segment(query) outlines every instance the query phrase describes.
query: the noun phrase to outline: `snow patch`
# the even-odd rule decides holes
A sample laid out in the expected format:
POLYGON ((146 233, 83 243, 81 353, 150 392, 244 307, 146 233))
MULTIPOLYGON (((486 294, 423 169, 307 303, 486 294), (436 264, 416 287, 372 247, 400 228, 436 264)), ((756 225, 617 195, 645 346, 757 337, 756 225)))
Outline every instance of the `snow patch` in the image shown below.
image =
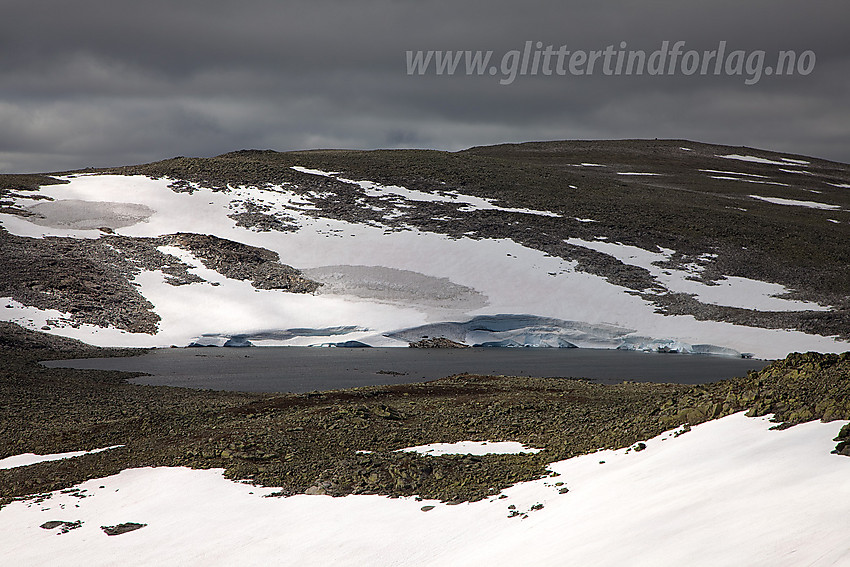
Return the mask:
POLYGON ((711 173, 715 173, 727 175, 744 176, 762 178, 768 178, 768 176, 762 175, 739 172, 726 171, 722 170, 706 169, 699 169, 700 172, 711 173))
POLYGON ((794 206, 823 210, 832 210, 841 209, 840 205, 829 204, 817 202, 770 197, 766 197, 755 195, 749 195, 750 198, 756 199, 779 205, 794 206))
POLYGON ((770 181, 765 181, 761 180, 751 179, 740 177, 718 176, 708 176, 713 179, 724 180, 730 180, 747 182, 751 183, 768 184, 782 186, 788 186, 788 184, 778 182, 770 181))
POLYGON ((321 176, 328 177, 333 177, 340 174, 342 172, 328 172, 316 169, 311 169, 299 166, 292 166, 291 169, 298 171, 302 173, 321 176))
POLYGON ((755 163, 775 165, 788 165, 788 161, 777 161, 765 158, 758 157, 754 156, 734 154, 730 154, 726 155, 715 155, 717 157, 755 163))
POLYGON ((89 454, 93 454, 117 448, 123 447, 125 445, 114 445, 107 447, 85 451, 78 451, 52 454, 42 455, 31 453, 20 454, 0 459, 0 469, 8 469, 26 466, 43 462, 47 462, 74 458, 89 454))
POLYGON ((461 441, 453 443, 436 443, 399 449, 398 452, 413 452, 432 456, 443 455, 461 455, 465 454, 472 455, 503 454, 531 454, 539 452, 543 449, 529 447, 519 442, 505 441, 500 442, 486 441, 461 441))
POLYGON ((306 277, 323 284, 316 293, 334 295, 349 296, 394 304, 450 311, 462 313, 485 307, 488 303, 486 296, 471 288, 455 284, 447 278, 437 278, 408 270, 401 270, 375 266, 360 266, 342 265, 340 266, 325 266, 307 269, 302 272, 306 277))
MULTIPOLYGON (((424 202, 439 202, 461 204, 465 206, 459 210, 467 212, 477 210, 496 210, 506 212, 513 212, 553 217, 560 217, 562 215, 548 211, 541 211, 523 208, 508 208, 495 205, 492 200, 474 196, 462 194, 456 191, 447 191, 440 193, 430 193, 393 185, 383 185, 376 182, 365 180, 358 181, 335 176, 334 172, 321 172, 317 170, 309 170, 309 173, 330 177, 342 182, 359 186, 367 196, 380 197, 385 197, 389 195, 400 197, 405 200, 424 202)), ((298 171, 305 171, 301 167, 298 171)))
POLYGON ((691 264, 682 269, 663 267, 658 265, 671 259, 673 251, 653 252, 632 246, 609 242, 589 241, 570 237, 565 243, 592 249, 612 256, 624 263, 644 268, 660 283, 667 289, 673 292, 694 294, 698 300, 704 303, 764 311, 791 311, 810 310, 823 311, 829 309, 815 303, 784 299, 776 296, 789 293, 788 289, 781 285, 763 282, 735 276, 727 276, 711 285, 692 279, 702 271, 700 264, 691 264))
POLYGON ((80 323, 74 320, 72 314, 52 309, 41 309, 23 304, 9 297, 0 297, 0 317, 5 321, 15 323, 27 329, 43 331, 52 334, 80 340, 87 343, 99 346, 124 346, 128 347, 149 345, 153 339, 151 335, 139 333, 132 333, 112 327, 102 327, 90 324, 80 323))

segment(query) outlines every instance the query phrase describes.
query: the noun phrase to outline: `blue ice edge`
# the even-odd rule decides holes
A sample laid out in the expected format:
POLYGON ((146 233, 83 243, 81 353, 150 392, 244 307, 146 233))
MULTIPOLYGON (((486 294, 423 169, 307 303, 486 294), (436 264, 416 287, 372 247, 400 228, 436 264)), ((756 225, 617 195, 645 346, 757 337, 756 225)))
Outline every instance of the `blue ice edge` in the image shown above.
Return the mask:
POLYGON ((254 346, 251 341, 266 340, 286 340, 298 337, 328 337, 347 334, 360 331, 368 331, 368 329, 355 326, 337 326, 322 328, 294 328, 282 330, 266 330, 253 333, 235 334, 205 333, 196 339, 187 346, 192 347, 211 347, 215 346, 234 347, 247 347, 254 346))
MULTIPOLYGON (((635 330, 608 324, 593 324, 525 314, 498 314, 477 316, 467 321, 435 323, 388 332, 382 336, 405 342, 414 342, 426 338, 441 337, 476 347, 505 348, 597 348, 666 353, 703 354, 750 358, 750 354, 725 347, 707 344, 691 344, 673 339, 659 339, 648 337, 632 336, 635 330)), ((252 341, 269 340, 286 340, 298 337, 334 337, 369 329, 355 326, 338 326, 322 328, 297 328, 228 335, 216 333, 204 334, 188 346, 210 346, 245 347, 254 346, 252 341)), ((371 347, 366 341, 349 340, 324 343, 323 346, 354 348, 371 347)))

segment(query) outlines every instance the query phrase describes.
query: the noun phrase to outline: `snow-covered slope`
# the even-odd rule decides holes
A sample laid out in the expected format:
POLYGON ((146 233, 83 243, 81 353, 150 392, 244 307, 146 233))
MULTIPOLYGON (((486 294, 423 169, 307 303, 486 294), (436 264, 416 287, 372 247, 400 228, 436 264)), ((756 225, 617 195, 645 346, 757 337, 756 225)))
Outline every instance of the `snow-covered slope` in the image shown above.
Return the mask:
POLYGON ((269 250, 323 286, 311 295, 258 287, 210 268, 193 251, 170 244, 156 247, 196 277, 194 282, 176 285, 163 270, 138 265, 128 277, 160 318, 155 335, 83 322, 71 314, 24 304, 11 296, 0 300, 2 319, 103 346, 167 346, 193 343, 222 344, 233 337, 256 344, 318 345, 355 340, 374 346, 407 346, 403 331, 441 322, 466 322, 482 316, 529 315, 525 323, 475 329, 485 335, 465 336, 460 340, 545 346, 668 349, 686 352, 751 353, 764 358, 779 358, 792 351, 844 352, 850 345, 847 341, 778 328, 769 329, 660 313, 648 297, 653 294, 687 293, 706 304, 771 312, 819 312, 830 307, 784 297, 789 291, 782 286, 734 276, 709 283, 698 279, 711 254, 685 267, 666 267, 676 251, 668 249, 647 250, 603 240, 565 239, 565 244, 607 255, 625 265, 646 270, 654 287, 642 291, 625 288, 601 276, 581 270, 576 261, 566 260, 507 238, 482 238, 474 234, 452 236, 416 227, 410 219, 425 202, 453 208, 455 216, 476 212, 556 218, 563 216, 557 212, 501 206, 491 200, 451 191, 429 193, 365 180, 349 180, 333 172, 295 167, 306 179, 317 177, 340 183, 355 193, 358 204, 368 215, 359 220, 341 220, 326 212, 334 194, 307 190, 294 184, 208 188, 183 182, 177 191, 172 179, 140 176, 84 174, 60 177, 69 183, 42 187, 35 205, 30 194, 16 194, 12 205, 33 215, 0 213, 0 224, 11 234, 28 238, 65 237, 95 240, 108 235, 147 239, 180 232, 208 235, 269 250), (259 211, 263 220, 279 224, 271 230, 244 218, 259 211))
POLYGON ((224 480, 220 471, 173 468, 128 469, 113 477, 90 480, 73 489, 14 502, 0 510, 0 550, 16 565, 302 565, 531 565, 666 566, 767 565, 774 567, 847 565, 850 559, 846 538, 850 523, 845 504, 850 500, 849 459, 830 454, 831 440, 845 422, 810 422, 777 432, 767 418, 749 418, 736 414, 691 429, 671 431, 632 448, 598 452, 549 465, 554 476, 516 485, 482 501, 454 505, 411 498, 391 499, 379 496, 317 496, 265 497, 276 490, 224 480), (109 537, 102 528, 134 523, 138 529, 109 537))

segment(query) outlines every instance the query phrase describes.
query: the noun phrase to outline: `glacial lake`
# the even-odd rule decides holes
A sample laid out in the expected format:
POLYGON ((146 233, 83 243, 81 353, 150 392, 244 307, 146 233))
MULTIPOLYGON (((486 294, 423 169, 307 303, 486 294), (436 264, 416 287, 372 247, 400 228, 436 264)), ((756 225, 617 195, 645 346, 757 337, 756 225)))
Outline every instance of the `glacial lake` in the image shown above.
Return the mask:
POLYGON ((150 375, 131 379, 132 384, 163 385, 205 389, 259 392, 302 392, 427 381, 461 373, 578 378, 584 378, 605 384, 615 384, 625 380, 690 384, 707 383, 744 375, 749 371, 763 368, 771 361, 693 354, 667 354, 598 349, 506 348, 441 349, 377 348, 262 347, 235 348, 206 347, 158 349, 137 357, 80 359, 42 362, 47 367, 56 367, 143 372, 150 375))

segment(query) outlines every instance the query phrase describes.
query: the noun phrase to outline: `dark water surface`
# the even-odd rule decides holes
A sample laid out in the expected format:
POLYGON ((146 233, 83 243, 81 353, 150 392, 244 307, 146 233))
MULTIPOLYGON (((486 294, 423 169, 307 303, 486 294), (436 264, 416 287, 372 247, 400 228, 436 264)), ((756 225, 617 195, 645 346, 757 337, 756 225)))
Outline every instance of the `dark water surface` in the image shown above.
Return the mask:
POLYGON ((743 375, 749 370, 762 369, 769 361, 702 355, 664 354, 594 349, 475 348, 471 349, 352 348, 282 347, 258 347, 254 348, 197 348, 161 349, 136 357, 67 360, 43 362, 44 366, 143 372, 152 375, 133 379, 131 383, 256 392, 301 392, 426 381, 464 372, 480 374, 588 378, 601 383, 612 384, 627 380, 689 384, 706 383, 743 375))

